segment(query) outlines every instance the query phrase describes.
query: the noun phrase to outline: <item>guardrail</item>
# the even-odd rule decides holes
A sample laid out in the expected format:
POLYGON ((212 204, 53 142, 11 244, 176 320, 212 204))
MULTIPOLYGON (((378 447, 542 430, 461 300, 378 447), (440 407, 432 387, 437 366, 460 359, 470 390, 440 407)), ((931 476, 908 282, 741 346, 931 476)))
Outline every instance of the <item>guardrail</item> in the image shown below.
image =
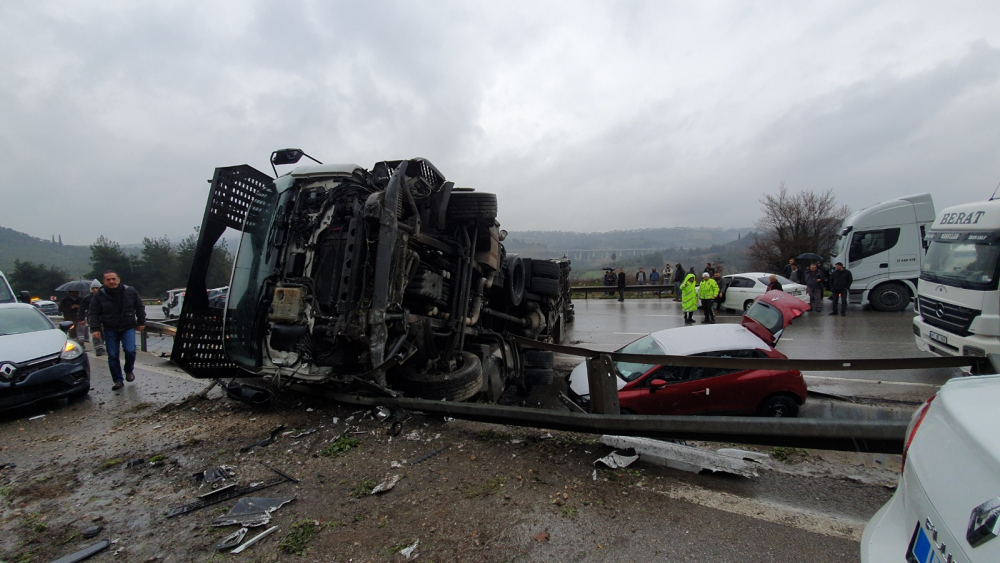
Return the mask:
MULTIPOLYGON (((626 293, 636 292, 656 294, 658 298, 667 297, 673 297, 675 293, 673 285, 630 285, 623 288, 626 293)), ((570 293, 583 293, 585 301, 591 293, 606 293, 612 296, 618 296, 618 286, 571 286, 570 293)))

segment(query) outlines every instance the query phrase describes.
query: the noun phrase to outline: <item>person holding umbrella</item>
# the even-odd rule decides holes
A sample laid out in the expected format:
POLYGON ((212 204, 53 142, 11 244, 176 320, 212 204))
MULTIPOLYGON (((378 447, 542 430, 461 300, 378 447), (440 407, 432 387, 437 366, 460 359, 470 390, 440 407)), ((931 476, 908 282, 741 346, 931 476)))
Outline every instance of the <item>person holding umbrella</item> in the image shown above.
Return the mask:
MULTIPOLYGON (((86 332, 88 311, 93 297, 102 287, 101 283, 97 279, 90 281, 89 294, 82 299, 79 310, 78 325, 86 336, 86 332)), ((104 345, 99 333, 95 333, 93 337, 93 344, 96 355, 101 357, 104 353, 104 345)))

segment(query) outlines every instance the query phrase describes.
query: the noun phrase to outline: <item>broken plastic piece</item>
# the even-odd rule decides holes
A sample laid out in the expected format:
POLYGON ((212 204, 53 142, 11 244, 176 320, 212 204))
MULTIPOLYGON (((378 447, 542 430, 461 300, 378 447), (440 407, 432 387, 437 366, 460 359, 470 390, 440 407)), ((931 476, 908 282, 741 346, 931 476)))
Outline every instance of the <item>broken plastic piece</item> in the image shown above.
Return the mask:
POLYGON ((46 415, 42 414, 44 415, 39 415, 32 417, 31 417, 27 420, 32 421, 37 420, 45 417, 46 415))
POLYGON ((209 491, 203 494, 198 496, 198 498, 206 498, 234 488, 236 485, 236 483, 231 483, 229 484, 209 491))
POLYGON ((383 406, 376 406, 373 410, 376 420, 382 421, 390 417, 392 413, 389 409, 383 406))
POLYGON ((372 490, 370 494, 373 495, 383 493, 392 490, 400 480, 400 475, 394 475, 375 486, 372 490))
POLYGON ((195 478, 210 484, 232 478, 235 476, 235 471, 231 466, 224 465, 214 468, 210 468, 198 473, 193 474, 195 478))
POLYGON ((595 465, 602 465, 610 469, 617 469, 629 466, 639 459, 639 455, 635 453, 635 449, 631 449, 620 451, 616 451, 606 456, 595 461, 595 465))
POLYGON ((109 540, 103 540, 88 547, 53 561, 53 563, 76 563, 84 560, 108 548, 111 543, 109 540))
POLYGON ((245 527, 258 527, 270 523, 272 512, 295 499, 295 497, 270 498, 266 497, 247 497, 240 499, 227 515, 218 518, 212 522, 212 526, 217 527, 240 524, 245 527))
POLYGON ((407 547, 400 550, 399 553, 405 557, 406 559, 410 559, 414 554, 419 544, 419 538, 414 543, 407 547))
POLYGON ((269 437, 241 448, 240 452, 244 453, 248 452, 254 448, 259 446, 262 447, 269 445, 275 441, 277 436, 286 427, 282 424, 271 431, 269 437))
POLYGON ((243 527, 220 541, 214 548, 219 552, 229 550, 234 548, 240 544, 248 532, 248 528, 243 527))
POLYGON ((268 529, 263 532, 252 538, 242 545, 241 545, 230 552, 232 554, 236 554, 240 553, 249 547, 271 534, 278 530, 277 525, 268 529))
POLYGON ((288 482, 293 482, 297 484, 298 480, 288 474, 269 466, 261 464, 277 474, 281 477, 270 481, 253 483, 248 486, 237 488, 211 495, 210 498, 200 498, 194 502, 171 509, 166 515, 166 518, 170 518, 187 513, 222 502, 243 496, 256 491, 282 484, 288 482))

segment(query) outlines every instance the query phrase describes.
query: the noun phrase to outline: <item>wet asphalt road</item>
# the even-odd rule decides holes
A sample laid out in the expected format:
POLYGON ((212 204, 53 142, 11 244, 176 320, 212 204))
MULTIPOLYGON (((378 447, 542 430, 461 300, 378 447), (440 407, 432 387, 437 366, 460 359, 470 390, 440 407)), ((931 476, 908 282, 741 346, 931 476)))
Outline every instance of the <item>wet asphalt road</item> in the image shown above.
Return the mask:
MULTIPOLYGON (((825 300, 823 312, 805 314, 786 329, 776 348, 792 359, 840 359, 933 357, 916 349, 912 331, 912 307, 900 313, 880 313, 852 305, 845 316, 829 316, 830 302, 825 300)), ((667 299, 630 299, 620 304, 616 299, 574 300, 576 319, 567 332, 567 340, 579 346, 602 350, 614 350, 648 333, 674 327, 684 327, 680 303, 667 299)), ((913 403, 921 402, 949 379, 962 374, 958 369, 804 372, 810 390, 839 395, 913 403)), ((716 315, 719 323, 740 323, 741 315, 735 312, 723 312, 716 315)), ((575 362, 574 358, 562 357, 563 362, 575 362)), ((699 322, 703 317, 699 310, 695 317, 699 322)))

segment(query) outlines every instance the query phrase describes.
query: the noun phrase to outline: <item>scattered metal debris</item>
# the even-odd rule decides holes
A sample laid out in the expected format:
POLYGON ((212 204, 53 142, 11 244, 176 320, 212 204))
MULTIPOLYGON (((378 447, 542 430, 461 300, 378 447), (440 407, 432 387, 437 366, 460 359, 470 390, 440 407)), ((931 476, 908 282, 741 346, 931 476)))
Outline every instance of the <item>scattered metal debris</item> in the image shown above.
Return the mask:
POLYGON ((286 473, 272 467, 262 464, 270 470, 278 474, 281 477, 270 481, 253 483, 249 486, 231 489, 227 491, 212 495, 208 498, 200 498, 194 502, 171 509, 166 515, 166 519, 198 510, 205 507, 229 500, 247 495, 254 492, 288 482, 298 483, 299 481, 286 473))
POLYGON ((295 439, 301 438, 312 434, 318 431, 316 428, 311 428, 295 434, 290 435, 290 438, 295 439))
POLYGON ((203 494, 198 496, 198 498, 206 498, 234 488, 238 484, 234 483, 230 483, 230 484, 211 490, 203 494))
POLYGON ((76 563, 84 560, 108 548, 111 543, 109 540, 103 540, 88 547, 53 561, 53 563, 76 563))
POLYGON ((271 534, 275 532, 279 529, 277 525, 268 529, 247 541, 247 542, 234 549, 229 553, 236 554, 240 553, 249 547, 271 534))
POLYGON ((419 545, 419 538, 414 543, 407 547, 400 550, 399 553, 404 556, 405 559, 411 559, 419 545))
POLYGON ((373 495, 382 493, 387 492, 393 489, 400 480, 400 475, 395 475, 380 483, 374 487, 370 494, 373 495))
POLYGON ((391 411, 387 408, 382 406, 376 406, 372 411, 375 417, 379 421, 384 421, 392 415, 391 411))
POLYGON ((212 527, 219 527, 239 524, 246 528, 263 526, 269 523, 271 519, 271 513, 285 504, 295 500, 295 496, 274 498, 264 497, 246 497, 240 499, 227 515, 215 519, 212 523, 212 527))
POLYGON ((235 469, 227 465, 223 465, 218 467, 206 469, 203 471, 193 474, 195 478, 209 484, 221 481, 235 477, 235 469))
POLYGON ((91 539, 95 537, 100 534, 104 527, 98 526, 91 526, 81 531, 81 534, 84 539, 91 539))
POLYGON ((634 449, 629 449, 621 451, 616 451, 595 461, 595 465, 602 465, 609 469, 617 469, 629 466, 640 458, 634 449))
POLYGON ((758 477, 757 469, 761 463, 746 460, 744 455, 730 455, 685 445, 647 438, 605 435, 601 437, 601 442, 614 448, 633 448, 642 457, 643 461, 695 473, 705 469, 715 472, 724 472, 747 477, 758 477))
POLYGON ((410 463, 410 466, 414 466, 427 460, 437 455, 450 448, 450 445, 447 445, 431 451, 416 459, 410 463))
POLYGON ((216 551, 220 552, 232 549, 240 544, 248 532, 248 528, 244 527, 224 538, 215 546, 216 551))
POLYGON ((282 424, 271 431, 269 437, 241 448, 239 452, 246 453, 256 447, 263 447, 269 445, 275 441, 277 436, 286 427, 282 424))

